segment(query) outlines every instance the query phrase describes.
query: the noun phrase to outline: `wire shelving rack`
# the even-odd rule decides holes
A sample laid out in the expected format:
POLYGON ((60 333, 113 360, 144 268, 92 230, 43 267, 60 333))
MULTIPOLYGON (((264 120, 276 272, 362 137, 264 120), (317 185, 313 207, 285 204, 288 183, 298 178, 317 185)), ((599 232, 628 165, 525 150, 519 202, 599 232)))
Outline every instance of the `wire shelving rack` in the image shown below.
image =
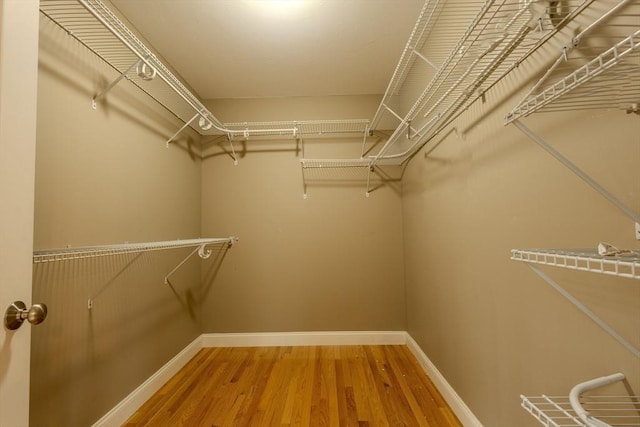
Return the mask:
POLYGON ((328 120, 275 122, 229 123, 224 124, 212 114, 192 90, 163 63, 159 56, 146 46, 134 32, 129 29, 123 21, 100 0, 40 0, 40 10, 43 15, 63 29, 72 37, 100 58, 117 73, 117 77, 91 100, 93 107, 98 108, 99 103, 115 85, 124 79, 131 82, 182 121, 184 125, 167 140, 167 145, 189 126, 201 135, 227 135, 230 141, 238 137, 246 139, 253 136, 323 134, 350 132, 360 132, 364 135, 369 131, 368 120, 328 120))

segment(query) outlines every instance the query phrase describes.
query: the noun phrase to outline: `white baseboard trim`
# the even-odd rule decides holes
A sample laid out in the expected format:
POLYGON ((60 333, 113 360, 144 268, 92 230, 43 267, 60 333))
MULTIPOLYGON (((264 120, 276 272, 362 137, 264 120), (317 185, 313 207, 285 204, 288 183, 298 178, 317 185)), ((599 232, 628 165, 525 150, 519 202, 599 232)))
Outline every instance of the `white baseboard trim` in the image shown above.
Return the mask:
POLYGON ((479 421, 408 333, 403 331, 336 331, 334 332, 294 332, 272 333, 220 333, 204 334, 198 337, 117 405, 95 423, 91 427, 107 427, 120 426, 130 417, 191 359, 203 348, 214 347, 285 346, 324 345, 406 345, 415 357, 460 421, 466 427, 483 427, 479 421))
POLYGON ((416 358, 438 390, 444 399, 461 422, 464 427, 483 427, 480 422, 435 366, 430 360, 411 336, 407 332, 406 337, 406 344, 409 349, 416 358))
POLYGON ((91 427, 108 427, 121 426, 150 398, 189 361, 203 348, 202 341, 202 335, 198 337, 132 392, 123 400, 95 423, 91 427))
POLYGON ((271 333, 214 333, 202 335, 203 347, 227 347, 268 346, 293 346, 316 345, 404 345, 406 341, 406 332, 402 331, 332 331, 328 332, 293 332, 271 333))

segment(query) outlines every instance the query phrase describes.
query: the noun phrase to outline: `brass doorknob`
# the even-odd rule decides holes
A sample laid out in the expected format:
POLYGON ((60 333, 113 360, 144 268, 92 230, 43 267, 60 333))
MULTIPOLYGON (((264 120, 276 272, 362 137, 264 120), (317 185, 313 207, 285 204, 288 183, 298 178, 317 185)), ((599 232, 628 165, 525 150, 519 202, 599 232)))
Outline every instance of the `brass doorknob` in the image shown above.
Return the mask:
POLYGON ((5 313, 4 322, 7 329, 12 330, 18 329, 26 319, 30 323, 36 325, 41 323, 45 320, 48 310, 46 304, 33 304, 28 310, 24 302, 20 301, 16 301, 7 308, 5 313))

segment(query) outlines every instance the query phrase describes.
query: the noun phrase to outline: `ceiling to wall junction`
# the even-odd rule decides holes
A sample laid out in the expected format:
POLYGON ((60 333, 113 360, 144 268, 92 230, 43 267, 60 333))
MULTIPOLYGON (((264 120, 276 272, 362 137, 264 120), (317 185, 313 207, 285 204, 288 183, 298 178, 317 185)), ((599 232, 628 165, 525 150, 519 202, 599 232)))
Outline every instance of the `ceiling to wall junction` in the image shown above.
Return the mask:
POLYGON ((383 94, 422 7, 424 0, 112 0, 113 4, 144 36, 156 51, 165 58, 202 99, 383 94))

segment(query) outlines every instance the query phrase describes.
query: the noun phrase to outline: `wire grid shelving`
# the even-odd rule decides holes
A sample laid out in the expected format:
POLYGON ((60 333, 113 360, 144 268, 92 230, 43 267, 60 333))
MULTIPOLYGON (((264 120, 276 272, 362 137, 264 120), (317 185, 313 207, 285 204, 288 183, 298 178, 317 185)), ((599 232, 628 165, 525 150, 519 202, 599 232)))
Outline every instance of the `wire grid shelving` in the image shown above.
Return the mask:
POLYGON ((308 121, 236 123, 223 124, 211 113, 194 93, 127 27, 125 23, 100 0, 40 0, 40 12, 109 65, 119 76, 92 100, 95 109, 98 101, 103 98, 110 89, 122 79, 128 80, 184 122, 184 126, 166 142, 169 142, 186 127, 190 127, 202 135, 226 135, 231 139, 239 137, 279 135, 322 134, 349 132, 360 132, 364 134, 368 131, 368 120, 324 120, 308 121))
POLYGON ((564 250, 556 249, 511 249, 511 260, 557 267, 598 273, 635 279, 640 279, 640 252, 616 256, 600 255, 597 251, 588 249, 568 249, 564 250))
POLYGON ((109 245, 69 247, 64 248, 37 250, 33 252, 33 264, 73 260, 109 256, 132 253, 138 253, 171 249, 196 247, 197 248, 204 248, 208 246, 219 246, 226 245, 231 246, 237 241, 237 237, 229 237, 225 238, 211 238, 189 239, 140 243, 129 243, 109 245))
POLYGON ((477 100, 483 97, 484 93, 584 8, 588 0, 569 0, 562 2, 562 8, 558 9, 550 3, 527 0, 518 0, 446 2, 437 0, 427 1, 402 56, 372 123, 372 129, 379 129, 383 117, 395 119, 398 124, 393 134, 377 153, 372 156, 374 165, 382 159, 394 159, 400 163, 406 162, 426 143, 440 132, 456 117, 477 100), (438 43, 425 43, 431 36, 438 43))
POLYGON ((579 427, 609 426, 613 427, 624 426, 640 426, 640 396, 590 396, 581 398, 583 407, 596 420, 592 424, 588 424, 580 418, 572 406, 568 396, 549 396, 543 395, 533 397, 521 396, 521 406, 543 425, 547 427, 579 427))
POLYGON ((180 119, 186 123, 190 123, 190 118, 195 115, 203 119, 202 126, 191 126, 203 135, 203 128, 210 126, 221 129, 223 128, 220 122, 167 66, 100 0, 40 0, 41 13, 62 28, 69 34, 101 59, 123 77, 130 81, 180 119))
POLYGON ((625 110, 630 113, 640 113, 640 0, 623 0, 614 5, 611 9, 600 14, 597 19, 588 25, 558 52, 558 57, 543 76, 506 117, 506 124, 536 112, 547 112, 604 108, 616 108, 625 110))
POLYGON ((241 136, 248 139, 251 135, 268 136, 285 136, 289 135, 295 137, 308 135, 353 134, 351 133, 361 134, 366 137, 369 130, 369 119, 352 119, 350 120, 317 120, 295 121, 249 122, 224 123, 224 127, 232 132, 229 137, 241 136))

